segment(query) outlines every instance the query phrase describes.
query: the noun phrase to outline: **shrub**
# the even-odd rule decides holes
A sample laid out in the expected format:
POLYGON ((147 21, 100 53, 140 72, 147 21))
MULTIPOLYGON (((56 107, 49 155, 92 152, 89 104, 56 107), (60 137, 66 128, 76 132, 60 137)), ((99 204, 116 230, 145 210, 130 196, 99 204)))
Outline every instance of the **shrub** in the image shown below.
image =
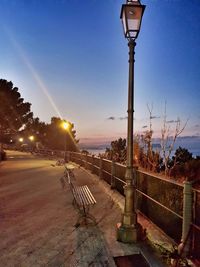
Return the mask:
POLYGON ((183 177, 190 181, 198 179, 200 180, 200 160, 198 159, 193 159, 186 162, 175 166, 171 169, 170 176, 174 177, 175 178, 179 178, 183 177))

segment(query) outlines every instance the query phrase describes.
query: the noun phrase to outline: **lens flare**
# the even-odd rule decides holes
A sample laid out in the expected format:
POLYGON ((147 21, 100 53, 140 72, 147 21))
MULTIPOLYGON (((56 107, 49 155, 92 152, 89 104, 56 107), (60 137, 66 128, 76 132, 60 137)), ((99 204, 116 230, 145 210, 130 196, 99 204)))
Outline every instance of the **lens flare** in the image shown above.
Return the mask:
MULTIPOLYGON (((47 98, 54 110, 57 114, 60 119, 63 120, 63 117, 60 112, 52 98, 46 86, 42 80, 38 73, 34 68, 24 51, 20 45, 14 37, 10 30, 4 25, 3 27, 5 32, 10 40, 10 41, 20 56, 24 63, 28 69, 39 87, 43 92, 47 98)), ((77 150, 78 152, 79 150, 79 148, 77 143, 74 139, 72 134, 69 131, 69 135, 77 150)))
POLYGON ((16 40, 13 35, 8 29, 8 28, 4 26, 4 30, 5 32, 9 38, 12 44, 19 54, 25 65, 26 65, 33 77, 39 87, 43 92, 49 101, 54 110, 61 119, 62 119, 62 116, 56 105, 51 96, 46 86, 37 72, 34 68, 27 56, 20 45, 16 40))

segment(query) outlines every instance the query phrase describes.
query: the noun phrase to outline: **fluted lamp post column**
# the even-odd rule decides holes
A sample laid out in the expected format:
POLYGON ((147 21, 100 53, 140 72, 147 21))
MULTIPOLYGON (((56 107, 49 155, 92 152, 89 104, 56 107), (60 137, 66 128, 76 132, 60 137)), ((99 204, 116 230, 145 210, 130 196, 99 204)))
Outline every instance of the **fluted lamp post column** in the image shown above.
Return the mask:
POLYGON ((134 51, 136 43, 135 41, 139 33, 143 14, 145 9, 145 6, 141 4, 139 0, 127 0, 126 4, 122 4, 121 14, 120 18, 121 18, 123 26, 125 38, 128 40, 129 52, 129 71, 128 94, 128 118, 127 141, 127 157, 125 178, 126 184, 124 188, 125 198, 125 202, 124 211, 122 215, 122 223, 118 224, 117 233, 117 240, 126 243, 138 242, 141 234, 141 226, 137 222, 137 216, 135 208, 135 195, 136 191, 135 184, 135 179, 133 171, 133 124, 134 102, 134 51))

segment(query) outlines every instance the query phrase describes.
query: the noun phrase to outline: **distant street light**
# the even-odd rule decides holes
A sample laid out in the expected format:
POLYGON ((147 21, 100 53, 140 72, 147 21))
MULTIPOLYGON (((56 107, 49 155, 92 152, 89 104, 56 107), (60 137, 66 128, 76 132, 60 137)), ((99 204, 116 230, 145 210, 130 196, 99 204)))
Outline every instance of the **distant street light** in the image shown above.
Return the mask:
POLYGON ((135 41, 139 33, 143 14, 145 9, 145 6, 141 4, 139 0, 127 0, 126 4, 123 4, 121 10, 121 15, 120 17, 122 21, 124 32, 125 37, 128 41, 129 51, 129 74, 128 97, 128 120, 127 143, 127 154, 126 171, 125 175, 126 185, 124 188, 125 198, 125 202, 124 211, 122 217, 122 221, 117 230, 117 240, 126 243, 136 242, 140 238, 141 232, 141 226, 137 222, 137 216, 135 208, 136 189, 134 173, 133 172, 133 128, 134 96, 134 50, 136 45, 135 41))
POLYGON ((23 137, 19 138, 19 142, 21 142, 21 143, 25 140, 22 138, 23 137))
POLYGON ((67 160, 67 136, 68 130, 70 125, 69 122, 65 121, 63 121, 62 126, 65 131, 66 131, 64 145, 64 161, 66 164, 67 160))
POLYGON ((29 140, 31 141, 35 141, 33 140, 35 139, 33 135, 31 136, 29 136, 29 140))

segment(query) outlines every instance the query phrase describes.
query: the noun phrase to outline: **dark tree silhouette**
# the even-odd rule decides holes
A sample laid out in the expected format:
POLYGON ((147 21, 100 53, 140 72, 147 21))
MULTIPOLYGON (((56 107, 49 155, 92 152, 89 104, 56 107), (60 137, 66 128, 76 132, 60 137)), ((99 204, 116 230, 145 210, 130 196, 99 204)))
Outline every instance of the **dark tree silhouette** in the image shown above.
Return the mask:
POLYGON ((19 92, 18 88, 13 86, 13 83, 3 79, 0 79, 0 142, 3 142, 8 135, 14 134, 25 124, 31 119, 33 115, 31 111, 30 110, 31 104, 27 102, 24 102, 24 100, 19 92))
POLYGON ((113 159, 118 162, 124 162, 126 159, 126 139, 118 138, 120 139, 111 142, 111 148, 106 148, 106 157, 109 159, 113 159))
POLYGON ((29 120, 25 127, 23 131, 21 131, 21 135, 26 137, 29 136, 33 135, 34 136, 34 140, 39 142, 44 143, 45 138, 47 130, 47 124, 44 124, 46 123, 40 121, 38 117, 37 117, 29 120))
POLYGON ((77 146, 78 140, 76 140, 76 132, 74 129, 74 124, 69 122, 69 128, 65 131, 62 126, 63 120, 59 118, 55 117, 51 117, 51 123, 49 124, 43 123, 45 122, 40 122, 39 118, 34 118, 27 123, 25 129, 21 132, 23 136, 27 136, 32 135, 35 137, 35 141, 40 142, 42 146, 49 149, 58 150, 64 150, 65 148, 65 143, 66 145, 66 149, 70 151, 76 151, 78 150, 77 146))
POLYGON ((198 157, 194 158, 193 159, 192 153, 190 153, 187 149, 180 147, 175 151, 175 155, 172 158, 171 162, 169 163, 171 164, 170 175, 175 178, 185 177, 187 180, 194 180, 192 181, 199 180, 200 178, 200 160, 198 157))
POLYGON ((192 160, 193 156, 192 157, 192 153, 191 153, 186 149, 179 146, 178 150, 177 148, 174 155, 172 158, 172 161, 173 165, 179 165, 187 162, 191 160, 192 160))
POLYGON ((63 120, 59 118, 55 117, 52 117, 51 120, 51 124, 47 124, 46 127, 46 131, 45 136, 43 142, 45 146, 51 149, 65 150, 65 143, 66 145, 66 149, 70 151, 77 151, 78 149, 77 145, 78 141, 77 139, 76 141, 76 132, 74 129, 74 124, 69 122, 69 128, 66 130, 63 129, 62 124, 63 120))

